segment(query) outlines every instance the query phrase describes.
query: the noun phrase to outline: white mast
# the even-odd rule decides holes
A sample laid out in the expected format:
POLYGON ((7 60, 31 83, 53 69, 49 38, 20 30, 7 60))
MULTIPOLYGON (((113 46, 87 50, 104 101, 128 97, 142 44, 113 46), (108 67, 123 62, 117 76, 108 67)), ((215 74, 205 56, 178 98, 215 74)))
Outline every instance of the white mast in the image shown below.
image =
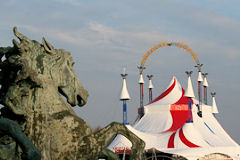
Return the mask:
POLYGON ((144 114, 143 99, 144 97, 144 83, 143 74, 142 76, 143 73, 143 69, 144 71, 145 67, 141 65, 142 66, 138 67, 140 75, 139 83, 140 87, 140 107, 138 108, 139 120, 144 114))
POLYGON ((123 101, 123 124, 125 125, 129 124, 127 121, 127 105, 126 101, 130 99, 130 96, 127 89, 126 78, 128 74, 126 74, 126 70, 124 67, 123 74, 121 74, 121 75, 123 79, 122 91, 121 93, 120 100, 123 101))
POLYGON ((201 88, 201 84, 203 81, 201 70, 201 68, 203 64, 199 64, 198 62, 197 66, 194 66, 198 68, 198 90, 199 104, 199 109, 198 114, 201 118, 202 116, 202 103, 201 88))
POLYGON ((154 87, 152 83, 152 79, 153 75, 147 75, 147 76, 149 80, 149 88, 148 86, 149 90, 149 103, 152 102, 152 90, 154 87))
POLYGON ((203 91, 204 103, 207 104, 207 90, 208 84, 207 77, 208 73, 203 73, 204 78, 203 83, 203 91))
POLYGON ((184 95, 184 96, 188 98, 188 120, 185 122, 190 123, 194 122, 193 121, 192 112, 192 99, 190 99, 195 97, 194 94, 192 83, 191 78, 192 71, 188 72, 189 71, 184 72, 188 75, 188 86, 184 95))

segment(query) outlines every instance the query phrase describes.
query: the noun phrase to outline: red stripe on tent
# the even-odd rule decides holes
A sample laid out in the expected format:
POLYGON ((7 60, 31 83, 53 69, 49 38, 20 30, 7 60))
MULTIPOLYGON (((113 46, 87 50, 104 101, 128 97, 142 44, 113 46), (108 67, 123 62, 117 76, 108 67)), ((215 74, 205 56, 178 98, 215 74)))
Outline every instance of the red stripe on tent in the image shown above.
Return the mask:
POLYGON ((166 96, 172 91, 175 86, 176 82, 176 80, 174 77, 174 83, 163 93, 158 97, 155 99, 150 103, 148 104, 151 104, 157 101, 158 101, 166 96))
POLYGON ((170 137, 168 143, 168 148, 174 148, 174 140, 176 132, 174 132, 170 137))
POLYGON ((174 104, 173 103, 170 107, 170 111, 172 118, 172 125, 168 130, 161 132, 163 133, 170 132, 174 132, 181 128, 185 123, 187 119, 188 121, 188 98, 186 97, 184 97, 185 90, 182 87, 182 96, 179 100, 179 101, 174 104))
MULTIPOLYGON (((174 104, 188 104, 188 98, 184 96, 185 92, 185 91, 182 87, 182 94, 181 98, 174 104)), ((191 102, 193 105, 193 101, 191 98, 191 102)))
POLYGON ((172 126, 167 130, 161 133, 172 132, 176 131, 183 126, 188 118, 188 105, 184 104, 180 105, 176 105, 174 104, 170 106, 170 111, 172 118, 172 126))
POLYGON ((181 128, 179 132, 179 136, 182 142, 187 146, 191 148, 192 148, 201 147, 199 146, 194 144, 187 139, 186 138, 184 135, 182 128, 181 128))

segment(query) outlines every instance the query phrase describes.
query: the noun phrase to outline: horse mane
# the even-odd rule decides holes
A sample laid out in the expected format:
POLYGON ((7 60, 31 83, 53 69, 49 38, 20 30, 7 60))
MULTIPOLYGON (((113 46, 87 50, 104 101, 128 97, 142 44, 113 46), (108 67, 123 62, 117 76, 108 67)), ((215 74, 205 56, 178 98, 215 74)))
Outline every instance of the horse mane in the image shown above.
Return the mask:
POLYGON ((54 47, 43 38, 41 44, 35 40, 31 40, 25 36, 18 32, 16 27, 12 30, 14 31, 14 35, 18 38, 20 42, 14 39, 13 40, 13 47, 0 47, 0 87, 1 85, 0 92, 0 104, 4 104, 5 97, 11 85, 12 86, 21 87, 23 82, 30 86, 28 88, 41 87, 45 78, 51 77, 51 72, 59 67, 66 59, 70 57, 70 53, 65 51, 62 49, 54 49, 54 47))
MULTIPOLYGON (((14 27, 14 33, 16 37, 20 40, 20 43, 13 39, 13 47, 10 47, 0 48, 0 56, 1 60, 4 55, 6 59, 2 62, 2 60, 0 65, 1 73, 0 71, 1 77, 1 79, 7 79, 8 82, 16 82, 20 80, 29 78, 31 79, 38 74, 43 74, 43 69, 50 69, 55 66, 57 65, 61 65, 63 63, 64 59, 60 58, 64 56, 64 52, 69 53, 61 49, 54 49, 52 45, 45 40, 45 38, 43 38, 42 43, 43 44, 41 44, 35 40, 31 40, 25 36, 18 32, 16 27, 14 27), (9 72, 8 73, 13 71, 16 75, 8 74, 2 74, 7 72, 9 72)), ((4 82, 0 82, 1 85, 4 85, 4 82)))

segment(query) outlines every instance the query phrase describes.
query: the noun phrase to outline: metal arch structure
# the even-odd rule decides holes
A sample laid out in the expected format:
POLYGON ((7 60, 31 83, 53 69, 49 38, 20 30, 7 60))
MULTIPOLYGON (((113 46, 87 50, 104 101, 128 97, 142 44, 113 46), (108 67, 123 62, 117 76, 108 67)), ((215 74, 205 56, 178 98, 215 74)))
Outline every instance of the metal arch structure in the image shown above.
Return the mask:
POLYGON ((181 49, 182 49, 188 53, 192 57, 193 61, 197 63, 197 65, 200 65, 199 58, 196 53, 196 52, 193 51, 192 48, 191 48, 187 45, 181 42, 171 42, 164 41, 160 42, 154 45, 148 50, 146 51, 142 57, 141 63, 140 61, 142 67, 144 67, 149 57, 150 56, 155 52, 161 48, 173 46, 175 46, 181 49))

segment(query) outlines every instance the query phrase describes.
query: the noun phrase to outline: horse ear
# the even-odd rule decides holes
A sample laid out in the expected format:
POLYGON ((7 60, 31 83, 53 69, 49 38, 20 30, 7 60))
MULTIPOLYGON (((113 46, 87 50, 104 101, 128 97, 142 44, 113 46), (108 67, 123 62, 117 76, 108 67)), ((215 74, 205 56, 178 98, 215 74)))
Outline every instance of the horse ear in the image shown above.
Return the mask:
POLYGON ((56 52, 53 46, 45 40, 44 36, 42 39, 43 46, 46 52, 51 54, 55 54, 56 52))
POLYGON ((13 29, 14 35, 21 41, 25 40, 26 41, 30 42, 30 39, 18 32, 16 25, 13 29))

